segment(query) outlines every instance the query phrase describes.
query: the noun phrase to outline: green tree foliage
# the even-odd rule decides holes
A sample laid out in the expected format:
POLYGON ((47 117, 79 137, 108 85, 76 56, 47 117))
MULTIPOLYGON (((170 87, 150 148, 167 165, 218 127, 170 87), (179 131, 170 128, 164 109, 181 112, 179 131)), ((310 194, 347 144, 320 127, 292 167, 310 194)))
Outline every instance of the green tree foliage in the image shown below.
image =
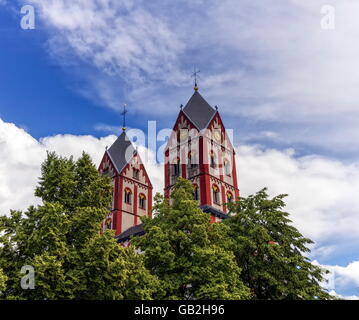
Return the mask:
POLYGON ((245 287, 240 279, 240 269, 237 265, 233 253, 229 250, 224 248, 221 244, 227 241, 226 232, 228 227, 223 224, 210 224, 209 216, 198 208, 198 202, 193 200, 193 188, 191 182, 180 177, 172 194, 172 204, 165 200, 160 195, 156 195, 155 202, 155 211, 156 215, 154 219, 147 218, 143 219, 145 235, 132 240, 134 245, 144 251, 145 264, 152 274, 160 279, 162 291, 158 293, 157 298, 172 299, 244 299, 249 298, 249 290, 245 287))
POLYGON ((100 235, 100 224, 107 214, 112 192, 112 188, 109 179, 99 174, 86 153, 77 161, 59 157, 53 153, 49 153, 47 159, 42 166, 42 174, 39 185, 36 189, 36 194, 42 198, 44 204, 36 208, 32 206, 26 212, 12 211, 10 216, 0 216, 0 267, 7 276, 6 289, 4 287, 4 276, 0 272, 0 288, 4 298, 11 299, 151 299, 158 286, 158 280, 148 272, 144 266, 143 257, 135 253, 134 247, 122 248, 115 240, 113 230, 100 235), (20 280, 24 275, 19 272, 24 265, 33 266, 35 271, 35 290, 23 290, 20 286, 20 280))
POLYGON ((306 238, 293 226, 288 218, 288 213, 283 211, 285 204, 283 200, 287 195, 279 195, 270 199, 265 188, 254 195, 244 198, 240 198, 237 202, 228 205, 233 215, 230 219, 226 219, 224 224, 229 227, 228 236, 231 240, 230 246, 234 253, 238 264, 242 268, 241 279, 251 289, 254 299, 328 299, 332 298, 326 291, 321 288, 320 284, 326 271, 312 264, 303 254, 310 252, 307 246, 313 242, 306 238))
POLYGON ((35 190, 35 195, 39 197, 46 202, 56 202, 61 203, 66 210, 70 212, 74 210, 78 207, 89 207, 104 208, 108 207, 111 202, 112 192, 111 194, 112 187, 108 178, 99 175, 89 155, 84 153, 75 163, 72 157, 68 158, 60 157, 54 153, 48 153, 47 158, 41 167, 42 174, 38 185, 35 190))
POLYGON ((0 271, 0 298, 1 296, 3 291, 5 291, 6 287, 6 283, 7 279, 6 275, 3 272, 1 268, 0 271))

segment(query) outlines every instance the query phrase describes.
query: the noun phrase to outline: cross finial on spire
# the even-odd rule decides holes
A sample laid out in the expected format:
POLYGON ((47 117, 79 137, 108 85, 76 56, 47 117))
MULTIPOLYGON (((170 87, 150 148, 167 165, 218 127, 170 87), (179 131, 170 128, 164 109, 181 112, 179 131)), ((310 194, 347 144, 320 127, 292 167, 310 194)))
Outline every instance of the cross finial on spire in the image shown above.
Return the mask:
POLYGON ((123 117, 123 124, 122 131, 126 131, 126 113, 129 111, 126 109, 127 105, 125 103, 123 107, 123 112, 121 114, 123 117))
POLYGON ((198 89, 198 81, 200 70, 197 70, 194 66, 194 72, 193 70, 192 76, 194 79, 194 90, 197 91, 198 91, 199 87, 198 89))

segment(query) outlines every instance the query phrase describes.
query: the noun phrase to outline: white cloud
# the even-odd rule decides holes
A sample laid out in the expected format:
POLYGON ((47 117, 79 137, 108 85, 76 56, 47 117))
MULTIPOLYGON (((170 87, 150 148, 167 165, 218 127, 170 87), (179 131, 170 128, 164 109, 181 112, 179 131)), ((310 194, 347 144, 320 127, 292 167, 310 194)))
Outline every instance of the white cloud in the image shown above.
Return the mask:
MULTIPOLYGON (((40 200, 34 196, 34 189, 40 175, 40 165, 46 157, 46 150, 55 152, 60 155, 69 157, 73 155, 75 159, 81 156, 82 152, 85 151, 90 154, 95 164, 99 165, 106 147, 111 145, 117 137, 113 135, 98 139, 92 136, 57 135, 43 138, 38 141, 22 129, 11 123, 6 123, 0 119, 0 159, 2 159, 0 166, 0 214, 8 214, 11 209, 23 210, 32 204, 39 204, 40 200)), ((161 166, 154 163, 154 153, 140 146, 139 151, 142 158, 145 163, 148 173, 154 185, 154 192, 162 192, 162 171, 161 166)))
MULTIPOLYGON (((176 55, 183 50, 183 44, 178 40, 178 36, 169 29, 165 20, 150 12, 141 6, 142 1, 123 0, 119 1, 109 0, 29 0, 29 2, 37 6, 40 15, 50 29, 54 31, 50 43, 51 51, 60 58, 72 51, 75 55, 97 67, 102 72, 110 75, 122 73, 123 79, 141 81, 150 75, 153 80, 167 74, 174 74, 171 70, 176 70, 176 55)), ((106 90, 107 86, 103 86, 101 90, 106 90)), ((109 96, 104 91, 104 98, 109 96)))
POLYGON ((328 292, 332 295, 344 300, 359 300, 359 296, 354 295, 348 296, 337 294, 336 291, 332 290, 333 291, 328 292))
MULTIPOLYGON (((348 164, 315 155, 296 158, 293 150, 288 150, 284 152, 272 149, 264 149, 259 146, 242 146, 237 149, 238 158, 237 165, 237 171, 239 187, 244 196, 251 194, 264 187, 268 187, 271 194, 288 193, 287 210, 292 214, 291 218, 300 231, 316 241, 328 241, 332 242, 348 240, 355 240, 359 245, 359 199, 356 194, 359 189, 359 166, 355 164, 348 164)), ((327 247, 321 251, 321 255, 333 253, 331 248, 327 247)))
MULTIPOLYGON (((327 276, 326 274, 327 283, 323 283, 323 287, 327 288, 330 292, 333 295, 346 300, 359 300, 359 261, 355 261, 350 263, 346 266, 330 265, 320 265, 330 272, 327 276), (348 290, 355 294, 349 295, 345 295, 339 294, 336 292, 348 292, 348 290)), ((313 264, 319 266, 319 262, 315 260, 313 264)))
POLYGON ((314 146, 325 146, 328 150, 336 148, 352 152, 357 149, 359 119, 357 106, 359 77, 356 69, 359 47, 355 40, 359 34, 359 23, 355 16, 359 9, 359 3, 355 1, 330 1, 336 10, 336 28, 332 32, 320 29, 321 14, 320 9, 328 1, 303 1, 291 0, 280 4, 276 1, 268 1, 265 7, 260 2, 241 1, 237 6, 233 0, 224 0, 210 10, 210 17, 218 31, 207 35, 211 40, 214 36, 218 44, 227 47, 228 51, 241 54, 242 60, 228 56, 229 63, 233 64, 231 70, 216 74, 216 80, 209 79, 210 89, 216 92, 216 98, 223 104, 226 111, 257 119, 275 122, 288 143, 301 143, 314 146), (240 103, 240 107, 233 111, 233 105, 236 100, 240 103), (231 80, 225 80, 229 74, 231 80))
POLYGON ((38 203, 33 194, 35 184, 40 173, 39 163, 41 163, 46 154, 44 150, 39 145, 37 141, 29 135, 22 129, 18 128, 14 124, 6 123, 0 119, 0 207, 0 214, 4 214, 8 213, 10 209, 24 209, 31 204, 38 203))
POLYGON ((350 263, 345 267, 339 266, 326 266, 334 275, 336 279, 336 286, 343 287, 349 287, 355 285, 356 288, 359 289, 359 261, 357 261, 350 263))

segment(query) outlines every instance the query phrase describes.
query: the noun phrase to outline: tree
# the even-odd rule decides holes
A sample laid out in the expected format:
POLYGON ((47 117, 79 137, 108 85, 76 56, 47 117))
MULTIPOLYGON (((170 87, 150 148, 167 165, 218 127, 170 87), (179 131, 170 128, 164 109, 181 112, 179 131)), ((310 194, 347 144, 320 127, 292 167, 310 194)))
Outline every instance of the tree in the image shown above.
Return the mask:
POLYGON ((0 265, 8 279, 3 295, 8 299, 151 299, 158 287, 158 280, 145 269, 142 255, 137 255, 133 247, 124 248, 117 243, 112 230, 100 235, 100 225, 107 214, 112 192, 112 187, 108 178, 101 176, 93 165, 89 156, 85 154, 77 161, 60 157, 50 152, 42 167, 42 174, 39 185, 36 189, 36 194, 42 197, 44 204, 35 208, 31 206, 26 212, 12 211, 10 216, 0 216, 0 265), (25 290, 20 287, 21 278, 25 275, 19 272, 24 265, 31 265, 35 271, 35 290, 25 290))
POLYGON ((41 166, 41 175, 39 183, 35 190, 35 195, 39 197, 44 201, 49 202, 56 202, 61 203, 66 210, 70 212, 74 210, 78 207, 85 207, 108 208, 112 199, 112 188, 109 177, 99 175, 89 155, 85 153, 75 162, 72 157, 68 158, 60 157, 53 152, 47 154, 47 158, 41 166))
POLYGON ((133 244, 144 252, 145 266, 160 280, 163 291, 158 293, 157 298, 168 299, 245 299, 249 298, 249 290, 245 287, 240 279, 240 268, 236 265, 235 258, 232 252, 224 248, 220 243, 227 242, 226 233, 227 226, 223 224, 210 224, 209 216, 198 208, 198 202, 193 200, 193 188, 190 181, 179 178, 172 193, 172 203, 170 203, 157 193, 155 200, 155 217, 151 219, 147 217, 143 218, 145 235, 132 239, 133 244))
POLYGON ((320 285, 326 272, 318 266, 314 266, 304 254, 310 252, 307 245, 312 243, 311 239, 306 238, 293 226, 288 218, 289 214, 283 211, 285 204, 283 200, 287 195, 279 195, 270 199, 265 188, 255 194, 246 198, 240 198, 237 202, 228 205, 231 212, 231 218, 225 220, 224 224, 229 227, 228 235, 231 240, 230 246, 235 254, 237 263, 242 268, 241 279, 251 290, 254 299, 328 299, 332 298, 320 285))

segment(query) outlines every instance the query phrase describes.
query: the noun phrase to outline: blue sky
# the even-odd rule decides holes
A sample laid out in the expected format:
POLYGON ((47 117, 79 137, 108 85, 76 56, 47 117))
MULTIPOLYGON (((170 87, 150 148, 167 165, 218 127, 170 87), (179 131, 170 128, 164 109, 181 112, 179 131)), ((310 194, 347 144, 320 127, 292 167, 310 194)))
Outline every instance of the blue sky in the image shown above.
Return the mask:
POLYGON ((23 30, 19 27, 20 13, 16 14, 10 10, 1 8, 0 15, 1 45, 0 58, 1 62, 0 85, 2 89, 0 93, 0 98, 2 102, 0 113, 1 118, 7 121, 15 123, 24 128, 36 138, 61 133, 86 134, 100 134, 93 129, 98 120, 114 125, 122 119, 118 114, 100 104, 84 97, 76 92, 76 88, 81 85, 82 80, 74 77, 70 70, 52 61, 46 48, 47 34, 41 26, 35 31, 23 30))
MULTIPOLYGON (((359 107, 359 68, 358 64, 359 4, 355 1, 290 0, 283 2, 268 0, 265 7, 260 1, 240 0, 206 1, 198 0, 173 2, 132 0, 27 0, 11 1, 0 0, 0 121, 0 142, 4 147, 0 150, 9 161, 0 171, 7 182, 0 186, 0 200, 15 188, 14 177, 5 177, 6 172, 14 172, 21 160, 17 157, 20 147, 28 159, 29 171, 23 193, 0 208, 20 207, 32 199, 28 194, 37 180, 39 155, 47 148, 65 154, 75 154, 84 147, 97 161, 106 146, 120 129, 122 121, 120 112, 124 103, 128 105, 128 126, 147 131, 147 120, 156 120, 158 129, 171 128, 181 105, 186 103, 193 91, 192 71, 194 66, 201 70, 199 83, 200 91, 210 104, 218 106, 227 128, 234 128, 234 141, 239 157, 238 165, 240 189, 245 196, 267 185, 273 193, 289 193, 289 210, 293 210, 293 220, 304 233, 316 241, 311 258, 335 270, 338 293, 345 295, 358 295, 359 279, 359 229, 358 216, 359 204, 355 190, 359 189, 359 107), (35 7, 36 26, 34 30, 21 30, 20 25, 20 9, 25 3, 35 7), (335 27, 332 31, 321 28, 323 6, 329 3, 335 10, 335 27)), ((147 165, 154 174, 153 180, 160 191, 162 170, 158 164, 147 165)))

